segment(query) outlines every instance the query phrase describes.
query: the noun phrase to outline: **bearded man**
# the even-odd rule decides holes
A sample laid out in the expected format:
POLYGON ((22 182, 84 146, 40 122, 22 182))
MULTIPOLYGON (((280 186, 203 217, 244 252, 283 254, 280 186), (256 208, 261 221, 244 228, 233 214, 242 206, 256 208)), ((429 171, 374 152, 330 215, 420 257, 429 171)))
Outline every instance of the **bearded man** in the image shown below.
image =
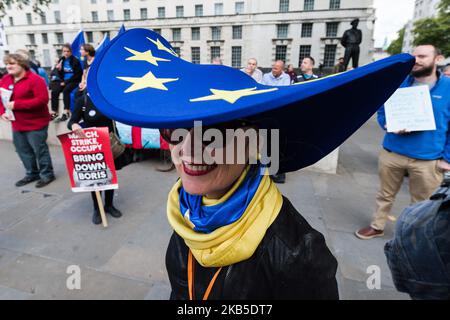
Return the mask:
MULTIPOLYGON (((372 223, 368 227, 361 229, 356 232, 357 237, 365 240, 383 236, 385 225, 396 196, 406 175, 409 177, 409 189, 412 203, 423 201, 429 198, 434 191, 439 187, 443 179, 443 172, 450 170, 450 135, 449 131, 450 111, 450 79, 440 74, 436 68, 441 56, 440 50, 432 45, 419 45, 413 52, 416 62, 410 75, 400 87, 429 86, 430 93, 437 130, 409 132, 405 129, 392 133, 386 133, 379 159, 379 168, 380 188, 376 198, 376 208, 372 223)), ((381 127, 386 131, 386 120, 384 106, 378 112, 378 121, 381 127)))

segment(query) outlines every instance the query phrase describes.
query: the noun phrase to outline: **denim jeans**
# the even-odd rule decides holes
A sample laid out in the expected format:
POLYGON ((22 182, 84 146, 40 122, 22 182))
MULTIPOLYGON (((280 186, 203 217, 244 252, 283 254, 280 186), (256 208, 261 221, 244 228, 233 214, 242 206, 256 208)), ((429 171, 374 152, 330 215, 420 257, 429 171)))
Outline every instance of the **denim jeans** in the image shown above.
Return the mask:
POLYGON ((48 126, 47 126, 40 130, 28 131, 13 131, 13 141, 17 152, 26 170, 26 177, 39 177, 44 180, 48 180, 54 176, 53 168, 50 154, 48 146, 46 142, 48 134, 48 126))

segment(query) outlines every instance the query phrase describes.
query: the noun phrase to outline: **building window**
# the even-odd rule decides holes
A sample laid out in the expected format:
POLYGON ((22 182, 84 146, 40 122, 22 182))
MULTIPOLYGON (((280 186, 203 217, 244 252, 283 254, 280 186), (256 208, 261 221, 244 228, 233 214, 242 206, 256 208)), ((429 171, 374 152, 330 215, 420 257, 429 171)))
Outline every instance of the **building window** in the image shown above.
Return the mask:
POLYGON ((43 25, 47 24, 46 15, 45 13, 41 13, 40 16, 41 20, 41 24, 43 24, 43 25))
POLYGON ((35 35, 33 34, 28 34, 28 36, 29 44, 34 45, 36 44, 35 37, 35 35))
POLYGON ((198 27, 194 27, 192 28, 191 29, 191 36, 192 40, 200 40, 200 28, 198 27))
POLYGON ((48 38, 48 34, 46 33, 42 33, 42 40, 43 44, 47 44, 49 43, 48 38))
POLYGON ((93 39, 93 32, 89 31, 87 33, 86 31, 87 41, 88 43, 92 43, 94 42, 93 39))
POLYGON ((59 44, 63 44, 64 42, 64 38, 63 33, 59 32, 54 34, 56 35, 56 43, 59 44))
POLYGON ((107 3, 112 3, 114 1, 112 0, 107 0, 107 3))
POLYGON ((337 37, 338 33, 338 30, 339 22, 328 22, 330 23, 326 23, 326 37, 337 37))
POLYGON ((308 56, 311 56, 311 45, 301 45, 299 51, 299 66, 300 66, 304 58, 308 56))
POLYGON ((97 0, 91 0, 91 4, 96 4, 97 2, 97 0))
POLYGON ((308 38, 312 37, 312 35, 313 23, 304 23, 302 24, 301 37, 304 38, 308 38))
POLYGON ((61 57, 62 55, 62 49, 57 49, 56 52, 57 57, 61 57))
POLYGON ((148 13, 147 8, 141 8, 140 11, 140 15, 141 19, 147 19, 148 17, 148 13))
POLYGON ((112 10, 107 10, 107 20, 109 21, 113 21, 114 19, 114 11, 112 10))
POLYGON ((215 15, 223 15, 223 3, 215 3, 215 15))
POLYGON ((310 11, 314 10, 314 0, 304 0, 304 11, 310 11))
POLYGON ((211 63, 214 58, 220 58, 220 47, 218 46, 211 46, 211 63))
POLYGON ((165 7, 158 7, 158 18, 165 18, 165 7))
POLYGON ((288 36, 288 29, 289 25, 287 24, 281 24, 277 25, 277 38, 287 38, 288 36))
POLYGON ((36 56, 35 51, 33 50, 29 50, 29 55, 30 53, 31 60, 35 60, 36 56))
POLYGON ((54 11, 54 15, 55 23, 59 24, 60 22, 61 24, 61 16, 60 11, 54 11))
POLYGON ((98 12, 96 11, 92 11, 91 13, 92 21, 94 22, 98 22, 98 12))
POLYGON ((191 62, 195 64, 200 64, 200 47, 191 47, 191 62))
POLYGON ((130 9, 125 9, 123 10, 124 20, 126 21, 131 19, 131 16, 130 9))
POLYGON ((180 56, 181 51, 180 47, 173 47, 174 52, 176 53, 179 58, 180 56))
POLYGON ((244 2, 236 2, 235 5, 235 13, 238 14, 243 14, 244 12, 244 2))
POLYGON ((32 23, 32 17, 31 13, 27 13, 26 16, 28 25, 31 25, 32 23))
POLYGON ((276 47, 275 60, 281 60, 285 62, 286 60, 287 46, 283 45, 277 45, 276 47))
POLYGON ((330 0, 330 9, 340 9, 340 0, 330 0))
POLYGON ((10 26, 14 26, 14 21, 13 17, 9 17, 9 22, 10 26))
POLYGON ((220 40, 221 38, 221 27, 211 27, 212 39, 213 40, 220 40))
POLYGON ((336 51, 337 45, 325 45, 324 60, 324 67, 333 67, 335 64, 336 51))
POLYGON ((172 31, 172 37, 173 41, 181 41, 181 28, 173 28, 172 31))
POLYGON ((237 67, 235 68, 241 67, 242 63, 242 47, 240 46, 233 46, 232 49, 232 67, 237 67))
POLYGON ((203 5, 195 5, 195 16, 203 16, 203 5))
POLYGON ((184 6, 176 6, 176 17, 178 17, 179 18, 184 16, 184 6))
POLYGON ((242 26, 233 26, 232 29, 232 39, 242 39, 242 26))
POLYGON ((280 0, 279 5, 279 12, 288 12, 289 10, 289 0, 280 0))

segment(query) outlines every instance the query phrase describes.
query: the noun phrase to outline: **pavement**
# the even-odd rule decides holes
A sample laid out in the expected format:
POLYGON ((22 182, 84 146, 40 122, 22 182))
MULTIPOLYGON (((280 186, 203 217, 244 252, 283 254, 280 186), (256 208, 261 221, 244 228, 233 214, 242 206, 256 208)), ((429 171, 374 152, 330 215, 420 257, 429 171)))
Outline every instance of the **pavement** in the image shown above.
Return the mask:
MULTIPOLYGON (((0 141, 0 299, 167 299, 171 293, 165 266, 165 251, 172 231, 167 221, 165 211, 167 194, 177 177, 175 172, 160 172, 155 169, 160 163, 157 157, 129 165, 118 172, 120 189, 115 192, 115 204, 125 215, 119 219, 108 217, 109 228, 91 223, 92 205, 90 194, 71 192, 62 152, 59 147, 50 147, 57 180, 43 189, 36 189, 33 184, 20 188, 14 186, 15 181, 23 177, 24 171, 10 141, 0 141), (69 290, 67 285, 72 279, 71 266, 76 266, 81 275, 80 289, 69 290)), ((408 295, 397 292, 393 284, 383 251, 384 244, 393 236, 393 222, 388 223, 385 237, 366 241, 356 239, 354 231, 369 224, 375 205, 375 197, 379 183, 377 173, 377 160, 383 134, 377 125, 375 119, 371 119, 340 148, 338 173, 334 175, 317 172, 308 169, 288 174, 286 184, 278 186, 312 226, 324 234, 328 245, 339 262, 337 277, 341 299, 348 300, 409 299, 408 295), (366 282, 373 273, 368 273, 369 266, 377 266, 380 271, 380 288, 369 289, 366 282)), ((397 198, 392 213, 396 217, 409 202, 406 181, 397 198)))

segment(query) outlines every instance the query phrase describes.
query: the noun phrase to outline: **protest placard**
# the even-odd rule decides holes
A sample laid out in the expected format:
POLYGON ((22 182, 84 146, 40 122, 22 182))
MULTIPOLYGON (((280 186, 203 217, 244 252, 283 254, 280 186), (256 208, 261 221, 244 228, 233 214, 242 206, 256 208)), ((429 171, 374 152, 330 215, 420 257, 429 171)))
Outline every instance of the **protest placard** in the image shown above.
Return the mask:
POLYGON ((101 128, 93 128, 83 129, 84 137, 79 136, 73 132, 57 136, 61 142, 71 185, 72 192, 95 192, 98 203, 103 224, 106 228, 107 224, 106 217, 100 195, 100 191, 114 189, 118 189, 118 182, 114 164, 113 156, 111 151, 108 128, 103 127, 101 128))
POLYGON ((385 104, 385 108, 387 129, 388 132, 394 132, 402 130, 411 131, 423 131, 436 130, 436 126, 434 116, 430 94, 428 86, 414 86, 416 87, 401 88, 396 91, 385 104))
POLYGON ((108 128, 90 128, 88 129, 82 129, 86 137, 81 138, 73 132, 58 136, 61 142, 66 162, 72 189, 73 192, 84 192, 114 189, 118 189, 118 182, 110 146, 108 128))
POLYGON ((14 114, 12 110, 10 110, 6 107, 8 102, 10 102, 10 101, 13 91, 5 88, 0 88, 0 94, 2 103, 5 109, 5 112, 8 117, 9 117, 10 121, 14 121, 16 120, 14 114))

